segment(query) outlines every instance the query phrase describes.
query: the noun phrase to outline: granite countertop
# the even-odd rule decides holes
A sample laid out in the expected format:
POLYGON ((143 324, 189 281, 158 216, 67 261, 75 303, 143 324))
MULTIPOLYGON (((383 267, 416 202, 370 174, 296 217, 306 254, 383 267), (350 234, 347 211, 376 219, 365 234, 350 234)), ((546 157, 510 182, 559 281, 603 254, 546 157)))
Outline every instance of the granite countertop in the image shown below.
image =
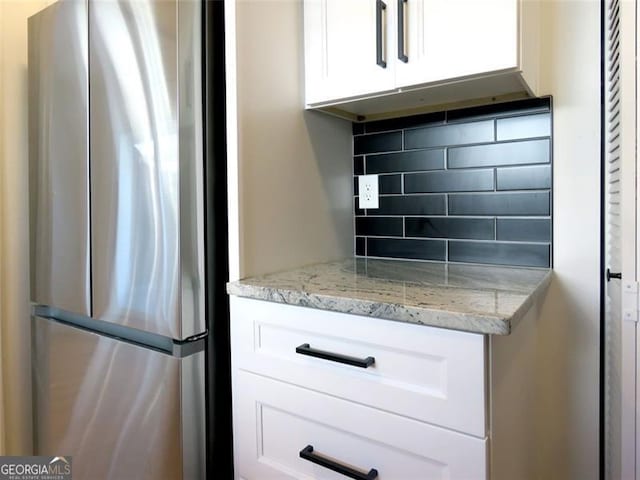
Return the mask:
POLYGON ((502 267, 351 258, 346 260, 312 265, 281 272, 245 279, 227 284, 227 291, 231 295, 293 305, 453 329, 483 334, 508 335, 519 321, 544 292, 551 280, 552 270, 544 269, 502 267))

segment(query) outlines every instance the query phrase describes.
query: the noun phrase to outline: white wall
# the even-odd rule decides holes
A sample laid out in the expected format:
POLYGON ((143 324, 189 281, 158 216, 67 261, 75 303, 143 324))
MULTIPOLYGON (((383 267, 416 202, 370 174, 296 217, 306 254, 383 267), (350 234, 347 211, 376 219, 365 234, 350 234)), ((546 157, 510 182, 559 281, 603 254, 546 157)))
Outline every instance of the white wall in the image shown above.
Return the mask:
POLYGON ((555 277, 541 310, 538 366, 543 374, 539 384, 539 407, 543 413, 539 431, 538 463, 541 469, 539 479, 598 479, 599 411, 599 334, 600 159, 600 3, 596 0, 545 0, 543 4, 542 62, 545 66, 541 80, 543 94, 553 94, 554 122, 554 261, 555 277))
POLYGON ((30 454, 32 445, 31 412, 30 333, 29 304, 28 207, 27 106, 27 18, 54 1, 33 1, 29 0, 11 1, 0 0, 0 288, 0 323, 2 382, 3 395, 5 428, 0 433, 0 454, 30 454))
POLYGON ((229 111, 230 235, 230 277, 235 279, 353 255, 351 124, 316 112, 304 112, 303 93, 304 64, 303 60, 302 2, 295 0, 240 0, 226 2, 227 12, 229 111))

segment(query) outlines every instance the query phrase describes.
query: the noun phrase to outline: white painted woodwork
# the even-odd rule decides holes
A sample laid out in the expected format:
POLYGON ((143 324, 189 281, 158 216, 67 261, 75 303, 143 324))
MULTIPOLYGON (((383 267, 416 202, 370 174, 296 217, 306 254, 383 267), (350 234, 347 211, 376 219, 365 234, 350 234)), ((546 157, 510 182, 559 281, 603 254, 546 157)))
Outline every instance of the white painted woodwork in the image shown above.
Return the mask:
MULTIPOLYGON (((622 194, 621 119, 622 109, 620 103, 622 93, 621 88, 620 56, 621 48, 620 7, 619 2, 606 1, 606 11, 605 57, 606 61, 605 87, 606 93, 606 144, 605 195, 606 199, 605 220, 605 231, 606 239, 605 258, 606 266, 613 272, 622 272, 622 213, 621 206, 622 194)), ((605 458, 605 479, 610 480, 620 479, 622 454, 621 450, 622 438, 622 377, 622 285, 620 280, 613 280, 605 285, 605 361, 605 420, 604 440, 605 458)), ((625 468, 628 478, 635 478, 635 466, 625 468)), ((634 418, 636 413, 632 413, 630 419, 634 418)), ((631 441, 636 442, 632 434, 631 441)), ((635 358, 631 363, 635 365, 635 358)))
POLYGON ((387 7, 383 12, 382 18, 383 58, 388 61, 385 69, 376 64, 376 2, 359 0, 306 0, 304 4, 304 19, 306 83, 306 95, 307 103, 317 103, 375 92, 384 92, 394 88, 394 77, 395 31, 392 27, 395 23, 395 1, 386 0, 387 7))
POLYGON ((313 445, 315 453, 365 472, 374 467, 378 472, 378 480, 418 479, 449 480, 475 479, 480 480, 487 478, 487 441, 412 420, 247 372, 236 372, 234 385, 235 451, 235 470, 237 478, 256 480, 312 479, 339 480, 346 477, 299 457, 299 452, 308 445, 313 445))
POLYGON ((305 27, 306 103, 308 108, 319 108, 335 115, 353 119, 363 116, 369 119, 382 118, 421 110, 428 111, 433 105, 440 109, 460 104, 509 100, 518 95, 538 95, 539 65, 540 4, 538 0, 409 0, 404 3, 404 15, 399 19, 398 0, 388 0, 383 20, 386 70, 376 66, 375 0, 305 0, 304 23, 305 27), (398 20, 403 21, 406 63, 399 59, 398 44, 398 20))
POLYGON ((638 41, 636 17, 637 1, 606 1, 603 7, 605 14, 605 59, 606 63, 605 88, 605 196, 606 265, 613 272, 622 272, 622 278, 606 282, 605 319, 605 467, 605 476, 607 480, 640 478, 637 464, 640 457, 640 435, 637 424, 640 413, 638 370, 640 362, 637 327, 638 317, 638 264, 640 260, 637 230, 639 210, 637 205, 638 183, 637 150, 637 116, 640 106, 637 97, 638 74, 636 60, 638 41))
POLYGON ((490 72, 518 68, 518 0, 432 0, 416 1, 409 0, 405 3, 406 41, 405 51, 408 57, 408 62, 396 61, 396 88, 409 87, 426 83, 448 81, 455 78, 478 75, 484 75, 490 72))
POLYGON ((482 335, 287 305, 231 296, 232 346, 235 367, 384 410, 481 437, 485 437, 485 341, 482 335), (358 358, 375 357, 375 364, 365 369, 296 353, 296 347, 306 343, 313 348, 358 358))

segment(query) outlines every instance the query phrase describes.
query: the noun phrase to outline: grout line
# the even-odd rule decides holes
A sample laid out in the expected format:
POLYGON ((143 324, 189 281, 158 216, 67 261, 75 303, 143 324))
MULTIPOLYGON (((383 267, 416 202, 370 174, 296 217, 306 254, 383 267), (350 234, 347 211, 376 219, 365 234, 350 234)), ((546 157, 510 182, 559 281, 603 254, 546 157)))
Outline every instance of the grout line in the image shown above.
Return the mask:
MULTIPOLYGON (((397 153, 401 153, 407 151, 435 150, 447 148, 460 148, 482 146, 499 145, 513 143, 520 143, 544 140, 551 140, 551 135, 539 136, 501 140, 493 140, 482 142, 476 142, 456 144, 449 144, 435 145, 409 149, 403 148, 398 150, 377 151, 357 153, 353 152, 353 156, 372 155, 383 155, 397 153)), ((404 137, 404 130, 401 131, 404 137)), ((404 147, 404 139, 403 141, 403 147, 404 147)))
MULTIPOLYGON (((542 162, 538 163, 507 164, 489 165, 484 165, 461 167, 450 167, 433 169, 411 170, 402 171, 398 170, 379 172, 372 172, 372 174, 383 175, 390 175, 404 173, 410 174, 415 173, 423 173, 440 172, 448 170, 457 171, 468 171, 472 172, 477 170, 497 168, 502 169, 510 169, 526 167, 539 167, 552 166, 551 162, 542 162)), ((447 160, 448 162, 448 155, 447 160)))
MULTIPOLYGON (((536 245, 547 246, 551 244, 548 241, 544 242, 529 240, 503 240, 499 241, 488 239, 459 238, 443 237, 419 237, 411 236, 405 237, 398 235, 383 235, 367 234, 368 238, 395 240, 411 240, 426 241, 449 242, 466 242, 471 243, 494 244, 532 245, 536 245)), ((364 235, 359 235, 357 236, 361 237, 364 235)))

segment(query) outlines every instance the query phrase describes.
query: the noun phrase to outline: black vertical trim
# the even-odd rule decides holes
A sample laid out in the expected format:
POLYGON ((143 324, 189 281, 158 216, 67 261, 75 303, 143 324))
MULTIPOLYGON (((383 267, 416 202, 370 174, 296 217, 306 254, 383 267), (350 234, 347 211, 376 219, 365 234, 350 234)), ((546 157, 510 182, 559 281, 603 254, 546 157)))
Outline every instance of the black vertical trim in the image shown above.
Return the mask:
POLYGON ((205 230, 206 234, 205 251, 207 292, 206 305, 207 328, 209 333, 205 352, 206 358, 206 441, 207 478, 233 479, 231 397, 231 372, 229 318, 229 302, 225 288, 229 277, 228 254, 226 111, 224 2, 219 0, 204 0, 203 30, 204 36, 203 63, 204 112, 205 204, 205 230))
POLYGON ((605 86, 606 64, 605 57, 606 53, 605 38, 606 7, 605 0, 600 0, 600 19, 600 132, 600 157, 601 165, 600 174, 601 178, 600 205, 600 275, 599 279, 600 285, 600 331, 599 344, 600 348, 599 369, 599 479, 605 480, 605 350, 605 284, 603 280, 605 273, 605 245, 606 239, 605 220, 605 196, 606 188, 605 165, 606 139, 605 130, 606 126, 605 117, 605 99, 606 91, 605 86))
POLYGON ((91 170, 91 114, 90 116, 91 108, 91 45, 91 2, 87 0, 86 6, 87 8, 87 15, 86 19, 87 23, 87 75, 86 79, 87 85, 86 138, 87 186, 87 216, 88 246, 87 244, 89 262, 88 266, 89 274, 88 282, 89 286, 89 316, 93 317, 94 312, 93 291, 93 257, 92 226, 91 189, 92 185, 91 170))

